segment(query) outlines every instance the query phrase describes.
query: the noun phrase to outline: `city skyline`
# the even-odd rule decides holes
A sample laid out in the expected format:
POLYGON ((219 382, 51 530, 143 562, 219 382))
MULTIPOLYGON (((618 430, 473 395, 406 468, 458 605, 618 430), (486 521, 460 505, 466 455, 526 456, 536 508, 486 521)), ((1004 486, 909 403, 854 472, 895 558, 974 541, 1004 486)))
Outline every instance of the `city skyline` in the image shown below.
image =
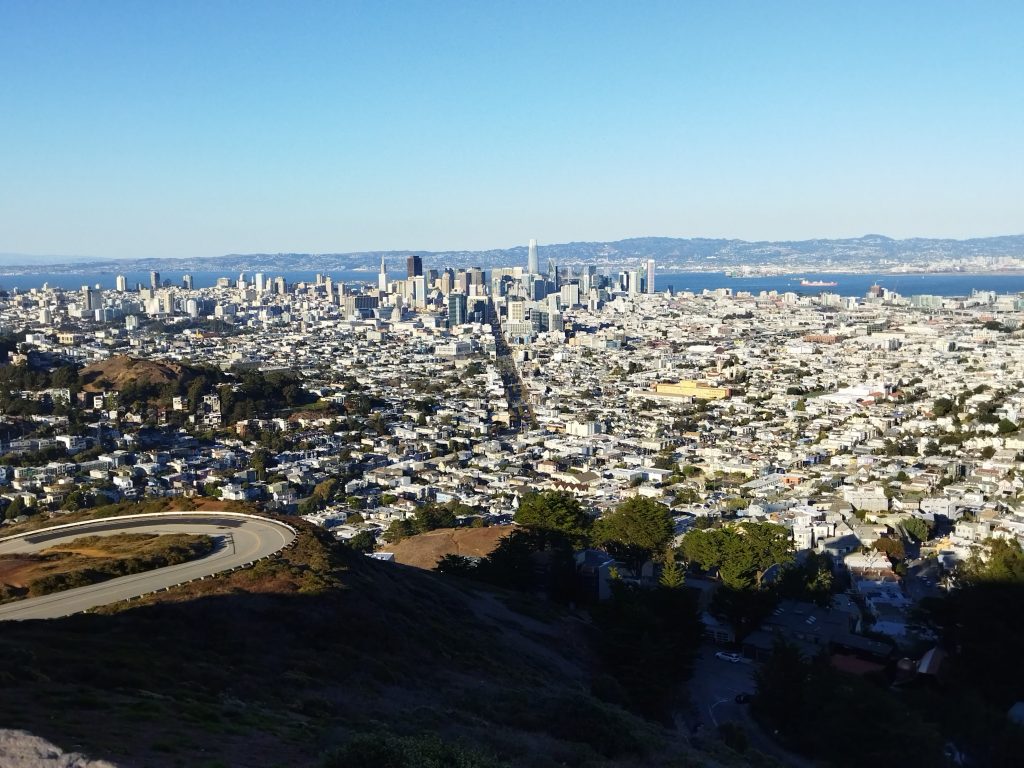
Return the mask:
POLYGON ((0 170, 9 182, 0 193, 0 252, 114 257, 193 257, 236 252, 403 250, 472 250, 520 242, 524 231, 547 243, 672 235, 770 240, 852 236, 879 231, 895 237, 968 237, 1020 232, 1024 194, 1024 153, 1015 136, 1023 115, 1011 75, 1024 69, 1024 54, 1014 40, 1024 9, 1014 3, 937 4, 929 15, 881 3, 757 8, 742 4, 651 3, 632 10, 610 4, 508 7, 405 3, 398 6, 307 4, 300 13, 273 4, 146 7, 114 2, 98 7, 10 3, 2 11, 0 62, 8 74, 2 141, 18 151, 5 153, 0 170))

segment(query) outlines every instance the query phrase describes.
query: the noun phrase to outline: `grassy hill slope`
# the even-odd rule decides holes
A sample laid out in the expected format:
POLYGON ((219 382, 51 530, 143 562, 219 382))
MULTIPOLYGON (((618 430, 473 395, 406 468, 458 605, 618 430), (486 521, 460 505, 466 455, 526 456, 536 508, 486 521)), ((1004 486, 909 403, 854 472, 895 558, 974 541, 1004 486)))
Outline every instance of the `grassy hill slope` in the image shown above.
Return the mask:
POLYGON ((325 765, 325 754, 357 737, 402 738, 429 734, 512 767, 743 765, 733 752, 696 752, 677 733, 646 721, 590 695, 591 656, 587 622, 529 599, 352 554, 318 530, 304 528, 294 549, 252 568, 192 584, 139 603, 59 620, 0 624, 0 720, 6 727, 26 729, 63 747, 127 766, 251 767, 325 765))

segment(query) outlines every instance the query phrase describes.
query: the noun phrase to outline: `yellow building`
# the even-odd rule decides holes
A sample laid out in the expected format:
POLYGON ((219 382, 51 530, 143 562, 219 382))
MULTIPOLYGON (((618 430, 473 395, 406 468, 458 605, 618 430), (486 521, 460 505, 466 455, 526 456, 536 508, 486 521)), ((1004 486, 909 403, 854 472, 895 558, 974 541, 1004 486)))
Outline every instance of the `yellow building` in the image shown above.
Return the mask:
POLYGON ((682 380, 676 383, 657 383, 654 387, 655 394, 674 397, 686 397, 704 400, 716 400, 730 398, 731 392, 730 388, 712 386, 704 382, 692 380, 682 380))

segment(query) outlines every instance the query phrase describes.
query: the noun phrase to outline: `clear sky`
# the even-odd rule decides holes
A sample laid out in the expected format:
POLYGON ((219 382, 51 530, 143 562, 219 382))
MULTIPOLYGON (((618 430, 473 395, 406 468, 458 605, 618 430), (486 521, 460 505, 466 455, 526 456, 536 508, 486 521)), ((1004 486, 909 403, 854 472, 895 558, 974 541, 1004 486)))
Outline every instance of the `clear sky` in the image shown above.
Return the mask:
POLYGON ((0 252, 106 256, 199 256, 238 252, 336 252, 384 249, 479 249, 539 241, 604 240, 643 235, 792 239, 865 235, 964 237, 1024 233, 1024 2, 919 0, 584 2, 481 0, 284 2, 0 0, 0 252))

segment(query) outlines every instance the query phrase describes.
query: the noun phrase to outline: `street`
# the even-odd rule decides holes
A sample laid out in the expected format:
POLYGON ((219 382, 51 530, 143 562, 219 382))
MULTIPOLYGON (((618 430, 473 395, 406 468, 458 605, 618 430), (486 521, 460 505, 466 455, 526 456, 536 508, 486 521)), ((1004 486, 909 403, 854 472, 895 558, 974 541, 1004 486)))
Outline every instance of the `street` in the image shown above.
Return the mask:
POLYGON ((706 643, 700 647, 694 666, 694 672, 688 686, 691 709, 682 717, 692 734, 717 737, 717 727, 726 722, 733 722, 741 726, 746 733, 750 747, 776 759, 785 765, 800 768, 812 768, 811 762, 787 752, 762 730, 750 716, 749 705, 735 702, 736 695, 743 693, 752 695, 755 690, 754 673, 757 665, 746 659, 739 662, 728 662, 715 657, 722 647, 706 643))

